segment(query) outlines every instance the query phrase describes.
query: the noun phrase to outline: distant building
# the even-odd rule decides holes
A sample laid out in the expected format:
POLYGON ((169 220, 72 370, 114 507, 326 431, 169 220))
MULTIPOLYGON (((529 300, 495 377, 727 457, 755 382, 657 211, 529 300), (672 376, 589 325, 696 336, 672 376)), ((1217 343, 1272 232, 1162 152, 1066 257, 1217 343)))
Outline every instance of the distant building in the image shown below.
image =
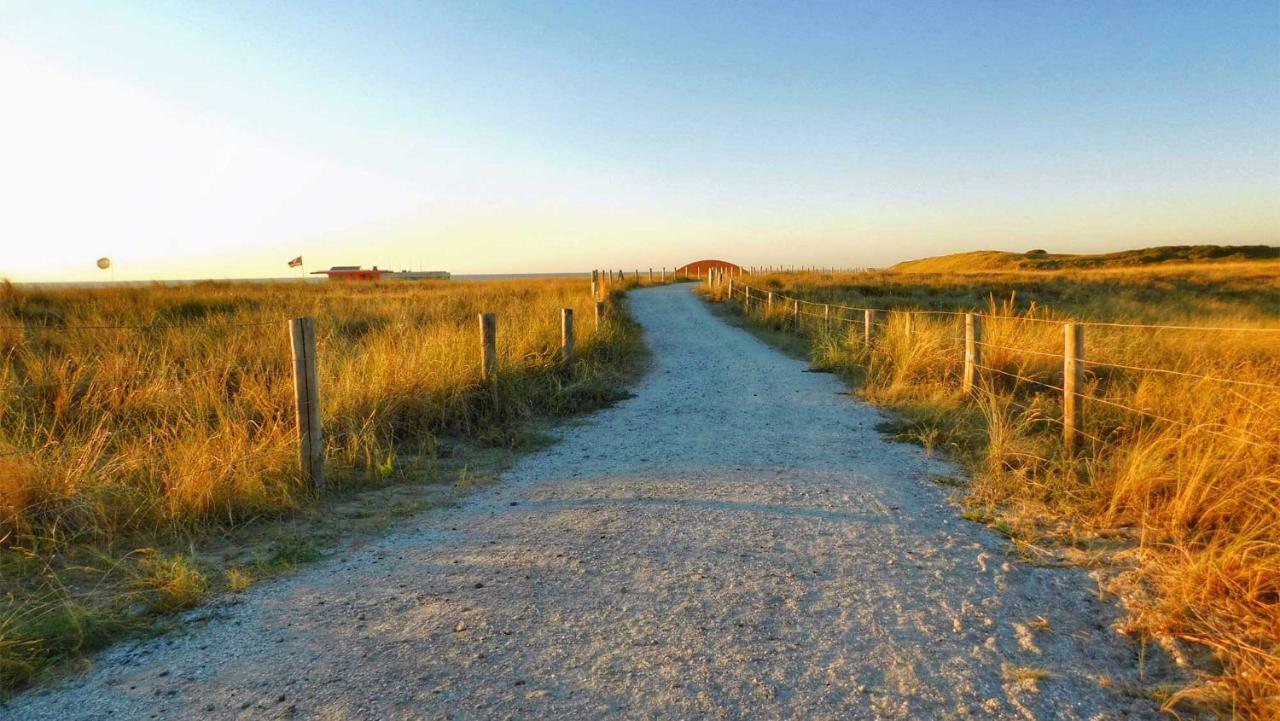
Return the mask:
POLYGON ((704 277, 709 269, 726 271, 735 275, 748 273, 748 271, 740 266, 726 261, 713 259, 704 259, 687 264, 676 269, 674 274, 682 276, 704 277))
POLYGON ((359 266, 334 266, 327 270, 313 271, 312 274, 320 274, 327 275, 329 280, 346 281, 378 281, 388 272, 378 269, 376 265, 370 270, 366 270, 359 266))
POLYGON ((385 272, 385 278, 393 280, 420 280, 443 279, 450 279, 451 275, 446 271, 400 271, 398 272, 385 272))
POLYGON ((399 271, 383 270, 375 266, 371 269, 364 269, 360 266, 334 266, 327 270, 313 271, 312 274, 326 275, 329 280, 344 281, 412 280, 447 279, 451 277, 447 271, 399 271))

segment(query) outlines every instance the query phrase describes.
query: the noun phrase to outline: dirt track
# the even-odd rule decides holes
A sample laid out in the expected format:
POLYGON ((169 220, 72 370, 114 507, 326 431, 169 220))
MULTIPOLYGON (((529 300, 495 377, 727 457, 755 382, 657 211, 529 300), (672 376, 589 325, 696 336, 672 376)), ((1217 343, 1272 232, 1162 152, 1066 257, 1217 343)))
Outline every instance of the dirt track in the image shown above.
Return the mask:
POLYGON ((470 497, 460 508, 423 514, 405 530, 203 611, 212 618, 185 634, 119 646, 58 688, 20 697, 0 713, 5 719, 262 718, 336 719, 505 718, 1086 719, 1157 718, 1156 706, 1137 692, 1137 648, 1109 628, 1115 611, 1090 593, 1096 585, 1083 571, 1024 566, 990 530, 964 521, 929 474, 953 472, 915 448, 885 441, 874 429, 879 413, 852 400, 832 376, 804 372, 805 365, 714 319, 684 285, 633 292, 630 308, 647 330, 656 365, 633 399, 562 430, 563 442, 522 459, 499 483, 470 497))

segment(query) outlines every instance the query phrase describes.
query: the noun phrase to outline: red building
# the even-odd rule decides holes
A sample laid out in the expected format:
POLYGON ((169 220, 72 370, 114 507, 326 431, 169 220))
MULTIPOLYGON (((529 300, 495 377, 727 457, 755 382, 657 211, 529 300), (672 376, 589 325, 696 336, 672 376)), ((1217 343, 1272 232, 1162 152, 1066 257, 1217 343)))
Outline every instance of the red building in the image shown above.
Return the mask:
POLYGON ((378 269, 376 265, 368 271, 359 266, 334 266, 327 270, 313 271, 312 274, 323 274, 328 276, 329 280, 346 281, 377 281, 390 272, 378 269))
POLYGON ((704 259, 687 264, 675 270, 677 276, 705 277, 708 269, 722 270, 729 274, 736 275, 748 274, 747 270, 735 264, 725 261, 713 259, 704 259))

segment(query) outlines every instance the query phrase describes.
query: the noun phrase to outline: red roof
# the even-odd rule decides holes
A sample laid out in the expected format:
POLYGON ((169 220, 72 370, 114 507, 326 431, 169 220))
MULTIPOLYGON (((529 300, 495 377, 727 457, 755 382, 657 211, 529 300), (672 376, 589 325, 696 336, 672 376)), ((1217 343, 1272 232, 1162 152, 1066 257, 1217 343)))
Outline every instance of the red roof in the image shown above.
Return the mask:
POLYGON ((708 269, 726 270, 736 274, 744 274, 749 272, 740 266, 726 261, 715 259, 705 259, 689 263, 675 270, 676 275, 681 275, 685 274, 698 276, 705 275, 708 269))
POLYGON ((359 266, 336 266, 327 270, 313 271, 312 274, 323 274, 328 276, 332 280, 380 280, 384 274, 390 271, 381 270, 376 267, 369 269, 363 269, 359 266))

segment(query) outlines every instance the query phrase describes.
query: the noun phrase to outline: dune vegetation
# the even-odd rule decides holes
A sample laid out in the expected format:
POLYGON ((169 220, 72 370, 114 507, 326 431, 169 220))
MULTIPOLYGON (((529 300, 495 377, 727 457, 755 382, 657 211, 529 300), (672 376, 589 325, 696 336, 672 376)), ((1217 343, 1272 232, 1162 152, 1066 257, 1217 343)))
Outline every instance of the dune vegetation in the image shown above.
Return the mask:
MULTIPOLYGON (((1122 598, 1128 613, 1127 631, 1161 643, 1195 672, 1195 681, 1181 688, 1155 689, 1170 705, 1196 704, 1239 718, 1280 719, 1280 331, 1280 261, 1257 261, 1031 273, 875 272, 830 275, 797 273, 737 277, 732 302, 718 306, 760 335, 809 355, 813 366, 846 375, 861 397, 895 412, 889 432, 950 455, 970 470, 965 514, 1010 535, 1019 551, 1034 562, 1082 564, 1103 569, 1109 590, 1122 598), (1062 422, 1063 322, 1085 321, 1082 436, 1075 454, 1064 448, 1062 422), (962 392, 965 312, 982 314, 981 365, 973 393, 962 392), (865 308, 874 309, 871 343, 865 343, 865 308), (753 287, 749 314, 743 311, 744 285, 753 287), (832 306, 829 328, 823 305, 832 306)), ((728 297, 727 282, 709 293, 720 301, 728 297)))
POLYGON ((1030 271, 1129 269, 1158 265, 1167 269, 1172 264, 1231 264, 1280 259, 1280 247, 1256 245, 1241 246, 1199 245, 1195 246, 1163 246, 1098 254, 1072 254, 1050 253, 1042 249, 1019 253, 999 251, 977 251, 906 261, 893 266, 890 270, 915 273, 944 272, 961 273, 1003 271, 1025 272, 1030 271))
POLYGON ((198 553, 204 543, 225 540, 236 529, 295 517, 325 500, 300 481, 287 318, 315 317, 329 498, 390 484, 457 481, 456 474, 438 472, 443 463, 463 470, 472 448, 515 448, 533 439, 529 422, 601 407, 619 398, 644 361, 639 331, 611 297, 606 321, 597 328, 588 280, 546 279, 533 281, 237 284, 223 283, 100 290, 32 291, 0 286, 0 655, 0 691, 25 685, 48 664, 77 655, 148 624, 157 614, 194 606, 212 589, 241 589, 272 568, 317 556, 313 540, 303 536, 277 537, 256 564, 217 565, 198 553), (492 384, 481 379, 477 313, 497 315, 498 374, 492 384), (560 354, 561 308, 576 311, 576 355, 566 364, 560 354))

